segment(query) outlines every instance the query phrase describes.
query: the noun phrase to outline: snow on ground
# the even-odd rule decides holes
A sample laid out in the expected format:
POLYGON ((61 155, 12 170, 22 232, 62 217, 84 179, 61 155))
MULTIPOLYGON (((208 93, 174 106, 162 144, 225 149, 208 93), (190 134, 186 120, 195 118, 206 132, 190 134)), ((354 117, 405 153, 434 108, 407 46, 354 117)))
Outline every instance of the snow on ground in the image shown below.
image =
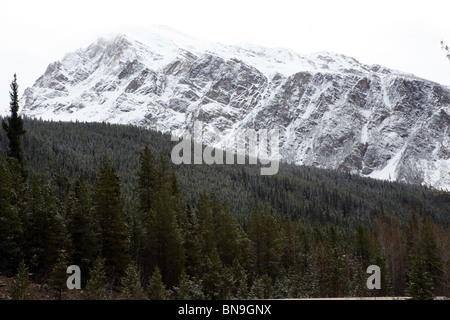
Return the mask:
POLYGON ((399 150, 395 156, 391 158, 383 168, 383 169, 376 171, 373 172, 369 175, 368 176, 372 178, 391 181, 395 181, 397 177, 397 173, 396 171, 401 159, 404 152, 406 150, 407 144, 405 144, 401 150, 399 150))

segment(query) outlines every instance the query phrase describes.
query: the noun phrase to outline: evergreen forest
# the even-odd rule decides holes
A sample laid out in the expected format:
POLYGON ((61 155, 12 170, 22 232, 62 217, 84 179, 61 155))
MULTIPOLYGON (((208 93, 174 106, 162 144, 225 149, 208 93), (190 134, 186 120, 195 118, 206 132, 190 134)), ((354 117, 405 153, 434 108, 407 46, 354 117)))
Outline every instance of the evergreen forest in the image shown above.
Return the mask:
POLYGON ((12 299, 34 299, 27 289, 30 283, 37 283, 55 299, 63 299, 67 293, 67 266, 80 266, 84 299, 196 299, 235 299, 394 296, 407 296, 418 300, 450 295, 450 233, 449 229, 450 193, 422 186, 374 180, 343 172, 281 163, 278 175, 261 176, 258 165, 174 165, 169 158, 174 144, 167 135, 137 127, 102 123, 54 122, 19 117, 12 95, 11 116, 0 119, 3 129, 0 133, 0 275, 15 279, 10 290, 12 299), (368 290, 366 283, 370 275, 366 271, 369 265, 378 265, 381 271, 381 289, 368 290))

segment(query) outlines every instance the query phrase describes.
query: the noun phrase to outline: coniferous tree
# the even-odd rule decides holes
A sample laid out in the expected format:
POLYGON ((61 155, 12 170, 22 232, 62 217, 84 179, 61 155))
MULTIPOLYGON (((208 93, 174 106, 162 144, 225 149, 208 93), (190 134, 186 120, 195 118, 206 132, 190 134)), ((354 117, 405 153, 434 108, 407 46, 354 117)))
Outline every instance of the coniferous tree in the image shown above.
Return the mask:
POLYGON ((219 290, 219 299, 224 300, 228 300, 233 299, 236 287, 235 286, 235 281, 232 267, 230 266, 226 266, 222 265, 221 276, 221 280, 219 290))
POLYGON ((129 246, 127 242, 127 232, 122 215, 122 203, 120 181, 107 156, 105 156, 101 167, 99 168, 94 188, 93 199, 93 203, 95 214, 99 227, 99 238, 101 255, 105 262, 105 266, 108 276, 112 279, 118 280, 130 261, 129 252, 129 246))
POLYGON ((225 203, 223 206, 215 206, 216 227, 215 229, 217 248, 219 255, 224 266, 231 266, 235 259, 242 262, 240 247, 238 230, 236 226, 235 222, 225 203))
POLYGON ((294 292, 293 294, 294 288, 294 286, 292 278, 294 276, 290 273, 287 273, 276 280, 274 288, 274 293, 273 293, 275 298, 284 299, 293 298, 294 296, 294 292))
POLYGON ((128 266, 124 273, 123 277, 121 279, 120 284, 121 294, 121 298, 125 300, 140 300, 144 298, 144 292, 141 285, 140 273, 137 266, 133 261, 128 266))
POLYGON ((67 272, 68 263, 68 259, 67 255, 64 251, 60 251, 58 259, 53 267, 51 275, 49 279, 48 284, 51 290, 55 292, 58 300, 61 300, 63 291, 67 289, 67 283, 66 283, 68 275, 67 272))
POLYGON ((231 271, 233 283, 232 297, 239 300, 248 299, 248 276, 247 272, 243 266, 239 262, 236 258, 231 267, 231 271))
POLYGON ((72 188, 71 185, 70 180, 67 174, 59 167, 58 167, 54 176, 52 177, 51 184, 53 188, 53 193, 56 201, 57 209, 58 213, 66 220, 66 212, 65 207, 68 195, 72 188))
POLYGON ((354 244, 355 242, 355 254, 362 263, 364 265, 370 265, 370 263, 372 255, 372 243, 370 239, 368 230, 361 225, 358 225, 356 229, 355 239, 354 244))
POLYGON ((182 234, 177 222, 176 214, 172 206, 170 197, 166 190, 158 191, 154 204, 154 221, 153 228, 148 231, 149 233, 153 235, 153 248, 156 260, 156 265, 160 268, 164 281, 169 288, 177 284, 178 279, 184 267, 184 252, 182 234))
POLYGON ((409 285, 407 293, 412 299, 419 300, 431 300, 434 296, 434 292, 433 279, 428 270, 427 266, 427 262, 423 256, 419 253, 416 253, 412 259, 412 264, 411 269, 409 275, 409 285))
MULTIPOLYGON (((419 246, 418 250, 424 258, 426 262, 426 270, 430 275, 433 281, 433 286, 435 290, 439 287, 443 274, 443 262, 441 258, 441 253, 436 240, 436 236, 433 230, 433 225, 429 216, 423 216, 421 222, 422 226, 420 234, 419 242, 419 246)), ((436 291, 433 293, 436 294, 436 291)))
POLYGON ((252 286, 250 290, 249 297, 253 299, 268 299, 272 298, 274 290, 272 283, 272 279, 266 274, 257 277, 254 281, 252 286))
POLYGON ((293 221, 289 218, 285 218, 281 223, 282 230, 280 240, 281 262, 284 268, 289 270, 300 271, 301 265, 302 251, 303 245, 302 240, 300 237, 300 226, 297 221, 293 221))
POLYGON ((85 290, 85 295, 86 299, 91 300, 107 300, 111 299, 111 290, 110 286, 108 282, 107 275, 105 269, 104 260, 101 258, 97 258, 94 262, 92 267, 89 271, 89 279, 87 282, 85 290))
POLYGON ((93 216, 92 204, 87 184, 81 176, 74 182, 74 190, 69 192, 67 199, 66 209, 67 225, 67 230, 70 235, 71 243, 71 249, 70 253, 72 262, 80 267, 81 271, 82 286, 84 286, 88 277, 88 271, 92 264, 98 256, 100 252, 98 245, 97 236, 99 229, 93 216))
POLYGON ((152 207, 153 197, 156 190, 156 180, 157 176, 155 159, 148 146, 146 146, 143 151, 140 152, 139 165, 140 163, 140 169, 137 173, 137 187, 136 189, 139 201, 140 211, 145 215, 149 214, 152 207))
POLYGON ((11 113, 9 117, 7 117, 7 122, 3 121, 2 124, 3 129, 6 131, 9 141, 8 157, 16 159, 20 167, 20 171, 23 177, 26 178, 27 174, 25 169, 21 138, 26 132, 24 126, 23 119, 19 115, 19 104, 18 89, 17 78, 14 74, 14 79, 10 86, 12 91, 10 93, 10 111, 11 113))
POLYGON ((166 287, 162 279, 162 276, 159 268, 157 267, 156 267, 150 279, 149 284, 147 290, 147 295, 150 300, 163 300, 167 299, 167 292, 166 287))
POLYGON ((0 270, 5 270, 8 274, 17 268, 20 259, 23 239, 23 231, 22 222, 19 215, 19 208, 14 204, 13 194, 14 192, 12 178, 8 167, 4 161, 0 157, 0 270))
POLYGON ((32 282, 29 271, 24 261, 25 260, 21 260, 18 267, 17 273, 12 282, 12 285, 10 289, 11 298, 14 300, 30 300, 31 298, 30 286, 32 282))
POLYGON ((30 261, 30 268, 35 275, 35 280, 39 282, 44 281, 49 277, 54 263, 57 261, 59 250, 63 248, 64 242, 63 234, 64 226, 61 218, 57 215, 55 203, 51 190, 47 183, 43 182, 41 187, 41 182, 38 177, 34 176, 31 179, 31 184, 27 198, 27 211, 29 212, 28 221, 25 234, 27 246, 25 251, 28 261, 30 261))
POLYGON ((329 293, 331 297, 344 297, 348 295, 348 291, 350 287, 350 282, 347 269, 348 265, 348 256, 345 251, 344 241, 343 241, 341 236, 332 224, 328 231, 326 242, 326 251, 328 266, 326 273, 326 281, 329 293))
POLYGON ((183 271, 180 277, 179 285, 174 288, 174 292, 177 299, 182 300, 203 300, 204 298, 203 290, 202 281, 197 279, 196 277, 192 278, 183 271))
POLYGON ((248 229, 249 239, 252 241, 254 249, 254 267, 258 274, 269 274, 273 277, 278 272, 279 258, 279 226, 269 207, 265 204, 264 208, 260 209, 257 204, 254 206, 253 211, 249 219, 249 231, 248 229))
POLYGON ((417 242, 416 247, 412 256, 412 263, 409 275, 409 281, 408 294, 414 299, 428 300, 433 298, 436 294, 436 287, 440 284, 440 280, 443 272, 439 249, 436 242, 435 236, 432 230, 432 225, 429 217, 423 216, 421 220, 421 227, 417 242))
POLYGON ((143 261, 145 253, 144 248, 145 250, 147 235, 144 218, 142 214, 139 209, 138 201, 133 197, 128 203, 125 210, 125 221, 128 231, 130 242, 130 247, 131 259, 134 261, 138 261, 141 265, 143 261))
POLYGON ((169 287, 174 285, 178 282, 178 278, 184 266, 184 255, 182 225, 180 224, 185 220, 184 213, 184 209, 181 198, 175 175, 169 173, 169 166, 167 158, 161 152, 159 156, 159 162, 157 165, 153 156, 147 146, 140 154, 140 169, 137 173, 138 178, 136 191, 139 204, 139 210, 141 216, 135 216, 133 226, 141 225, 140 230, 134 229, 134 231, 139 231, 145 244, 142 247, 142 257, 140 260, 145 275, 157 265, 161 272, 164 280, 169 287))
POLYGON ((213 299, 215 300, 220 299, 224 299, 223 292, 224 281, 223 276, 223 266, 221 262, 216 248, 214 247, 211 254, 206 257, 205 265, 205 269, 203 277, 203 284, 205 296, 209 299, 213 299))
POLYGON ((202 246, 202 255, 206 256, 211 254, 215 247, 215 233, 214 226, 213 209, 212 204, 209 197, 205 191, 201 194, 196 207, 197 210, 196 215, 198 223, 198 227, 200 239, 202 246))
POLYGON ((156 168, 156 172, 155 187, 156 191, 160 191, 164 190, 169 192, 169 194, 172 194, 171 189, 172 187, 171 182, 172 182, 170 178, 171 172, 168 158, 167 158, 163 152, 160 152, 159 155, 158 161, 158 165, 156 168))
POLYGON ((186 218, 182 229, 184 234, 185 264, 185 270, 188 275, 196 277, 200 277, 202 273, 203 258, 202 251, 202 246, 200 232, 201 232, 198 221, 195 211, 191 209, 191 207, 187 204, 186 211, 186 218))
POLYGON ((154 248, 155 238, 153 231, 155 220, 153 206, 156 195, 156 163, 153 155, 147 145, 139 154, 139 169, 136 174, 137 177, 136 186, 134 190, 136 196, 137 206, 133 203, 129 206, 127 218, 129 220, 128 224, 131 232, 131 253, 136 255, 136 260, 141 267, 145 277, 149 276, 156 265, 154 248), (141 239, 142 235, 142 248, 140 247, 141 239), (141 250, 141 254, 137 253, 141 250), (140 233, 137 236, 136 232, 140 233))
POLYGON ((149 190, 149 185, 152 192, 139 192, 141 206, 148 202, 143 200, 147 197, 151 197, 149 211, 144 213, 143 222, 144 231, 146 236, 146 246, 143 251, 144 258, 143 265, 146 275, 149 270, 153 270, 157 265, 167 286, 171 287, 177 284, 179 276, 184 268, 185 258, 183 243, 183 235, 181 221, 185 220, 181 197, 179 193, 174 186, 169 170, 169 166, 167 158, 161 153, 158 164, 153 164, 150 156, 145 149, 141 156, 141 169, 139 174, 138 190, 149 190), (150 179, 144 179, 146 175, 150 175, 150 179))

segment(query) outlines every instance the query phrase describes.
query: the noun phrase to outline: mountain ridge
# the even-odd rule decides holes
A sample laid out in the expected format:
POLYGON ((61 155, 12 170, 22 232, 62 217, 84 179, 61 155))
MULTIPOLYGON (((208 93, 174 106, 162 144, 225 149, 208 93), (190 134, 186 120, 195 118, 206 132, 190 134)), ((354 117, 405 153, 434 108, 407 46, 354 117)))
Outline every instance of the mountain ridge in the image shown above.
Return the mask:
MULTIPOLYGON (((225 140, 243 129, 280 129, 280 153, 283 160, 292 163, 342 170, 374 178, 422 184, 445 190, 450 188, 450 88, 415 76, 376 65, 365 65, 350 57, 326 52, 304 55, 285 49, 250 46, 242 47, 192 41, 168 32, 160 34, 154 33, 141 42, 123 34, 107 39, 100 39, 87 47, 65 55, 61 61, 52 63, 32 87, 26 89, 21 101, 23 114, 39 118, 66 121, 94 121, 136 125, 180 136, 193 128, 194 121, 204 121, 207 132, 217 128, 225 140)), ((222 145, 223 141, 215 141, 216 146, 222 145)))

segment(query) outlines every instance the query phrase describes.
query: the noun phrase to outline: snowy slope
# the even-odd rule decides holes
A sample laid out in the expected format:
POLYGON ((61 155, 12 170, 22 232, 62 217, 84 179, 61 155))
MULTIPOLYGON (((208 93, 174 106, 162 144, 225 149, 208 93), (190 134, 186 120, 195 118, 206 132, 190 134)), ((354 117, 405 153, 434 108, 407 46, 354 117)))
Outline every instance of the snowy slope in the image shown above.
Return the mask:
POLYGON ((113 123, 132 124, 179 135, 186 131, 192 131, 194 120, 201 120, 208 131, 219 130, 224 141, 241 129, 252 128, 257 130, 277 128, 281 131, 280 152, 283 160, 295 163, 343 170, 375 178, 426 184, 437 188, 450 189, 450 88, 377 65, 363 65, 353 58, 327 52, 303 55, 287 49, 258 47, 250 45, 229 46, 197 40, 168 29, 158 28, 133 37, 120 35, 107 39, 100 39, 88 47, 66 55, 62 60, 52 63, 31 88, 26 89, 21 102, 23 113, 34 117, 66 121, 104 121, 113 123))

